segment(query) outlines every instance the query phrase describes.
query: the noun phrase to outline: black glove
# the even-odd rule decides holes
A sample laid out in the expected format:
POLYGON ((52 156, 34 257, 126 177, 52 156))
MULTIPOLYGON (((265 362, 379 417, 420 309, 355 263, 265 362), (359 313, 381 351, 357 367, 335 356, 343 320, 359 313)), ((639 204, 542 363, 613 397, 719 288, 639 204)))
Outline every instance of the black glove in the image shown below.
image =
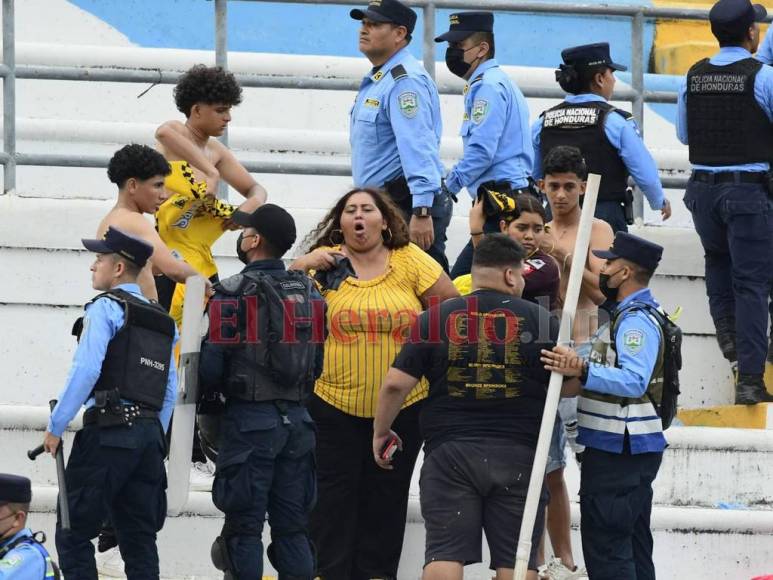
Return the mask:
POLYGON ((328 270, 319 270, 315 273, 314 278, 320 285, 323 290, 337 290, 346 278, 351 277, 357 277, 355 272, 348 258, 344 256, 336 255, 336 265, 332 268, 328 270))

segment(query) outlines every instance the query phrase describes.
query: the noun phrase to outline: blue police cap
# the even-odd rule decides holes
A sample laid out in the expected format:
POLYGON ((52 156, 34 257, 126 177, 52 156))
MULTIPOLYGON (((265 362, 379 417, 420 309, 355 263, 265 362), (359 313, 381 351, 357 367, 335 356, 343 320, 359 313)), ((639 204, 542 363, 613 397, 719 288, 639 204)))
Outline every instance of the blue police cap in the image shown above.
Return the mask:
POLYGON ((493 32, 494 16, 492 12, 476 11, 464 12, 450 14, 450 22, 449 31, 435 38, 435 42, 460 42, 476 32, 493 32))
POLYGON ((593 255, 606 260, 611 260, 622 258, 634 263, 650 271, 655 271, 661 259, 664 247, 644 239, 625 232, 617 232, 612 246, 607 250, 592 250, 593 255))
POLYGON ((29 478, 10 474, 0 474, 0 505, 8 503, 29 503, 31 500, 31 483, 29 478))
POLYGON ((353 9, 349 12, 352 19, 359 20, 366 18, 374 22, 384 23, 387 22, 399 25, 404 26, 408 29, 409 35, 413 32, 417 18, 417 13, 404 4, 396 0, 370 0, 366 9, 353 9))
POLYGON ((767 14, 765 7, 759 4, 751 4, 750 0, 720 0, 711 7, 709 15, 712 32, 717 36, 721 36, 724 34, 729 34, 734 36, 745 32, 753 22, 760 22, 764 20, 767 14))
POLYGON ((627 67, 616 63, 612 61, 610 54, 609 44, 605 42, 576 46, 564 49, 561 54, 563 60, 566 65, 572 65, 577 68, 582 67, 588 67, 600 65, 605 65, 615 70, 626 71, 627 67))
POLYGON ((142 268, 153 253, 153 246, 145 241, 136 237, 125 233, 118 229, 110 226, 101 240, 95 239, 81 239, 83 244, 89 251, 99 253, 114 253, 118 254, 134 263, 142 268))

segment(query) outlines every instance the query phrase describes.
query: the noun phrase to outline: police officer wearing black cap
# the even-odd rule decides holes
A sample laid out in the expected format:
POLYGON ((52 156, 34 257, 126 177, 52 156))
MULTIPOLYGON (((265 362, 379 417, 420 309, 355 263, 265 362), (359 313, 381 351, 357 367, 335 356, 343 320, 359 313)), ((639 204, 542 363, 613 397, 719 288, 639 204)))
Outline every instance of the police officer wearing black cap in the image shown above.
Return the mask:
POLYGON ((325 318, 325 302, 305 273, 285 270, 282 258, 297 239, 293 216, 278 206, 267 203, 250 214, 236 212, 231 219, 245 228, 237 243, 246 265, 242 272, 215 284, 215 293, 208 306, 209 333, 201 348, 200 376, 205 397, 219 391, 226 399, 219 436, 215 478, 212 493, 214 504, 225 513, 224 526, 212 549, 213 563, 230 579, 261 580, 263 569, 262 530, 267 512, 272 540, 266 553, 283 580, 312 580, 316 562, 308 533, 308 518, 316 497, 315 426, 304 405, 322 368, 325 318))
POLYGON ((397 0, 372 0, 365 9, 354 9, 349 13, 353 19, 362 21, 359 37, 359 48, 374 67, 363 80, 350 115, 350 140, 352 155, 352 173, 355 187, 383 188, 399 206, 409 227, 410 238, 448 271, 448 261, 445 255, 446 231, 451 218, 452 204, 450 197, 441 187, 443 168, 439 155, 442 122, 438 92, 435 83, 423 67, 407 50, 417 17, 414 11, 397 0))
MULTIPOLYGON (((449 42, 445 60, 450 71, 468 82, 464 89, 465 106, 460 132, 464 146, 463 157, 445 177, 445 186, 451 193, 456 194, 463 188, 467 189, 473 201, 487 190, 513 195, 529 191, 533 153, 528 124, 529 116, 527 102, 521 92, 499 66, 496 60, 493 28, 495 16, 490 12, 475 11, 450 14, 449 30, 436 38, 436 42, 449 42)), ((456 260, 451 278, 469 274, 472 262, 473 246, 471 240, 456 260)), ((490 232, 499 232, 499 214, 488 217, 484 230, 490 232)))
POLYGON ((773 201, 771 197, 770 162, 773 157, 773 70, 752 57, 759 43, 759 24, 766 16, 765 8, 745 0, 720 0, 710 10, 711 31, 720 43, 719 53, 692 66, 680 89, 678 101, 677 134, 682 142, 689 145, 689 158, 694 168, 683 199, 691 214, 705 253, 707 294, 720 348, 725 357, 737 370, 735 403, 748 405, 773 400, 766 390, 763 376, 768 348, 767 325, 773 266, 773 201))
POLYGON ((31 499, 31 483, 28 478, 9 474, 0 474, 0 579, 27 580, 59 579, 59 572, 42 543, 46 537, 41 532, 34 534, 26 525, 31 499))
POLYGON ((67 381, 52 412, 44 440, 44 448, 53 455, 67 426, 84 404, 83 427, 76 435, 65 473, 68 491, 71 530, 63 530, 57 520, 56 545, 64 577, 98 580, 92 541, 97 536, 107 513, 114 524, 128 580, 160 577, 155 534, 162 528, 166 515, 165 432, 168 427, 176 395, 176 373, 173 349, 177 336, 174 321, 160 305, 149 303, 140 291, 136 278, 153 252, 153 246, 110 226, 102 240, 82 240, 84 247, 98 255, 91 267, 93 288, 103 292, 86 305, 85 313, 72 330, 79 341, 67 381))
POLYGON ((568 48, 560 53, 564 62, 556 72, 556 79, 563 90, 570 94, 562 103, 542 113, 532 128, 535 153, 534 175, 542 176, 542 162, 552 148, 558 145, 570 145, 580 149, 586 161, 589 172, 602 175, 595 216, 609 223, 614 232, 627 230, 627 223, 633 223, 632 204, 633 198, 628 186, 629 174, 643 192, 652 209, 660 210, 664 220, 671 216, 671 207, 663 192, 656 163, 647 149, 632 115, 609 104, 615 85, 614 72, 627 70, 625 66, 616 63, 612 60, 608 43, 596 43, 568 48))
POLYGON ((652 503, 652 484, 657 474, 666 444, 662 429, 662 421, 653 403, 659 400, 658 388, 662 393, 664 372, 664 344, 660 316, 665 316, 647 286, 661 259, 663 247, 625 232, 618 232, 609 251, 593 250, 596 256, 606 260, 599 277, 599 286, 606 297, 619 303, 613 317, 610 334, 612 353, 607 352, 607 345, 596 339, 589 360, 580 359, 571 348, 560 345, 542 353, 546 368, 572 379, 565 383, 565 390, 578 392, 578 442, 585 446, 580 485, 581 529, 584 558, 589 577, 595 580, 648 580, 656 578, 652 556, 653 542, 650 526, 652 503))

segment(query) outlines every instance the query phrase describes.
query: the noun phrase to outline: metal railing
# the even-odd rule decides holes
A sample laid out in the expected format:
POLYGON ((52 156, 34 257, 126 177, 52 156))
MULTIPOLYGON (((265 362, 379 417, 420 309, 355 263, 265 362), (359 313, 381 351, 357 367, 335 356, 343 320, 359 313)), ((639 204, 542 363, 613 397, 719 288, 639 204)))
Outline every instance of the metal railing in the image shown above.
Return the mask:
MULTIPOLYGON (((4 150, 0 154, 0 162, 4 167, 4 194, 16 189, 16 165, 87 167, 107 167, 107 156, 90 156, 70 154, 17 153, 16 148, 15 79, 34 79, 167 84, 176 83, 182 72, 156 69, 24 65, 15 66, 15 21, 14 0, 2 0, 3 63, 0 67, 0 76, 3 80, 3 136, 4 150)), ((451 0, 407 0, 408 4, 423 11, 423 63, 429 73, 435 78, 435 23, 436 9, 477 9, 509 12, 630 17, 632 30, 631 89, 614 92, 614 99, 632 102, 634 116, 643 130, 643 103, 676 103, 676 93, 645 91, 644 86, 644 25, 647 18, 707 20, 707 10, 662 8, 645 6, 570 4, 508 0, 474 0, 451 0)), ((357 91, 359 87, 359 80, 313 77, 237 74, 237 80, 246 87, 357 91)), ((347 163, 271 162, 246 162, 245 166, 250 172, 265 173, 347 176, 352 174, 347 163)), ((216 64, 227 67, 227 0, 214 0, 216 64)), ((231 0, 329 5, 365 5, 367 0, 231 0)), ((525 97, 562 99, 566 94, 558 88, 522 87, 525 97)), ((668 177, 662 180, 664 187, 685 187, 686 178, 668 177)), ((459 89, 441 83, 438 88, 442 94, 457 94, 459 89)), ((635 212, 639 218, 643 214, 640 195, 635 212)))

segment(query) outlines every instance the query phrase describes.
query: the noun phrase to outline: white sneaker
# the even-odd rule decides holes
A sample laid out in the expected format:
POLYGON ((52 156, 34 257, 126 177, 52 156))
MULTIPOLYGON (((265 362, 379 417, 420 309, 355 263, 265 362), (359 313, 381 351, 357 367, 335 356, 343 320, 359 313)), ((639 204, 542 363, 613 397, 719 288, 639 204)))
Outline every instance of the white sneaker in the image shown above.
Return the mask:
POLYGON ((559 558, 552 557, 549 563, 547 564, 546 569, 540 577, 549 580, 588 580, 588 576, 586 570, 578 566, 574 571, 565 566, 559 558))
POLYGON ((102 576, 113 578, 126 578, 124 570, 124 564, 118 547, 114 547, 104 552, 95 554, 96 563, 98 572, 102 576))
POLYGON ((190 489, 193 491, 211 491, 213 483, 215 468, 214 464, 210 461, 204 462, 195 462, 191 468, 190 477, 190 489))

